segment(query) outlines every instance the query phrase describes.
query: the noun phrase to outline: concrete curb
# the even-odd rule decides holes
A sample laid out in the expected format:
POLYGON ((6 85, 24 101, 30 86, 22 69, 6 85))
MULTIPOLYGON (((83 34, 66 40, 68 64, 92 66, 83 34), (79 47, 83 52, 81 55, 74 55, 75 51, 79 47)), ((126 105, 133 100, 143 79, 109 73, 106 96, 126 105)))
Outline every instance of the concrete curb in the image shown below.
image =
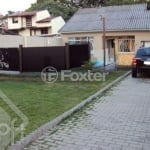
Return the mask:
POLYGON ((93 95, 86 99, 82 102, 68 111, 59 116, 53 120, 45 124, 33 132, 23 139, 19 141, 15 144, 9 147, 8 150, 23 150, 23 148, 29 144, 37 139, 49 130, 52 129, 62 121, 71 115, 75 112, 80 109, 88 103, 90 102, 98 96, 99 96, 104 92, 109 89, 116 84, 129 75, 131 73, 130 71, 126 73, 120 77, 115 80, 111 83, 106 86, 102 89, 97 92, 93 95))

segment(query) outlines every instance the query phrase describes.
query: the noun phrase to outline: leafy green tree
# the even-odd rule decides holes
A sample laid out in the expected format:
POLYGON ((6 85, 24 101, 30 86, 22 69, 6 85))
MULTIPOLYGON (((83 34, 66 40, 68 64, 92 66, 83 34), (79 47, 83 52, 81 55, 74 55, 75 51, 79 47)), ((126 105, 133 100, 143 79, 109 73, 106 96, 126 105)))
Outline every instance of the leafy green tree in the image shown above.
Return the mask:
POLYGON ((47 9, 50 13, 51 15, 55 17, 56 16, 61 16, 66 20, 68 20, 74 13, 75 11, 76 13, 77 8, 73 6, 71 6, 71 3, 69 1, 65 0, 37 0, 37 3, 32 4, 31 8, 28 9, 31 10, 43 10, 47 9))
POLYGON ((106 0, 80 0, 79 3, 80 6, 83 7, 97 7, 101 5, 104 5, 106 2, 106 0))

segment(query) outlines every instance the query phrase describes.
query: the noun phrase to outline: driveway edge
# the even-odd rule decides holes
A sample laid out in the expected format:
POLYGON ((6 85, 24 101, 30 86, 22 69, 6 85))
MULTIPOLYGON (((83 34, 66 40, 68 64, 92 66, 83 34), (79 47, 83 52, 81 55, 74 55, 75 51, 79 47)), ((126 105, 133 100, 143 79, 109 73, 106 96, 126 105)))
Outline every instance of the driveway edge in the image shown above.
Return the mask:
POLYGON ((28 145, 32 142, 39 138, 41 136, 47 131, 52 129, 56 126, 62 121, 71 115, 75 112, 79 110, 88 103, 95 99, 98 95, 99 96, 107 90, 109 89, 116 84, 129 75, 131 73, 130 71, 126 73, 115 80, 106 86, 102 89, 98 91, 94 94, 83 101, 82 102, 71 109, 59 116, 53 120, 47 123, 40 127, 36 130, 32 132, 32 133, 28 135, 23 139, 17 142, 15 142, 17 143, 13 145, 9 147, 8 146, 8 150, 23 150, 24 147, 28 145))

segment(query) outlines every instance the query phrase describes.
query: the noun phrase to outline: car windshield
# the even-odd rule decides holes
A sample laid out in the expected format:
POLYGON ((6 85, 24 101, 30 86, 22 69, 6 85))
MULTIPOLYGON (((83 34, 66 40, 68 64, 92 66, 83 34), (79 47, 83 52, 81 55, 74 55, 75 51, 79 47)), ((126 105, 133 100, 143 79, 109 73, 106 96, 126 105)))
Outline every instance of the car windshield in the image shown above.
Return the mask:
POLYGON ((138 50, 136 54, 137 57, 146 56, 150 56, 150 48, 142 48, 138 49, 138 50))

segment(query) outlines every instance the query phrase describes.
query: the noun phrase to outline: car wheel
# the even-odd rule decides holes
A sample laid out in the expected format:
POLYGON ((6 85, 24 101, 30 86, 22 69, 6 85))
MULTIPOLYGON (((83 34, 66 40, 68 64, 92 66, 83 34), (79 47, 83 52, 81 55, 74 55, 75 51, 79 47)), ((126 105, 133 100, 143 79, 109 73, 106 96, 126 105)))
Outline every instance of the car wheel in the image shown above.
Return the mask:
POLYGON ((138 70, 134 69, 132 71, 132 77, 135 78, 137 77, 137 71, 138 70))

